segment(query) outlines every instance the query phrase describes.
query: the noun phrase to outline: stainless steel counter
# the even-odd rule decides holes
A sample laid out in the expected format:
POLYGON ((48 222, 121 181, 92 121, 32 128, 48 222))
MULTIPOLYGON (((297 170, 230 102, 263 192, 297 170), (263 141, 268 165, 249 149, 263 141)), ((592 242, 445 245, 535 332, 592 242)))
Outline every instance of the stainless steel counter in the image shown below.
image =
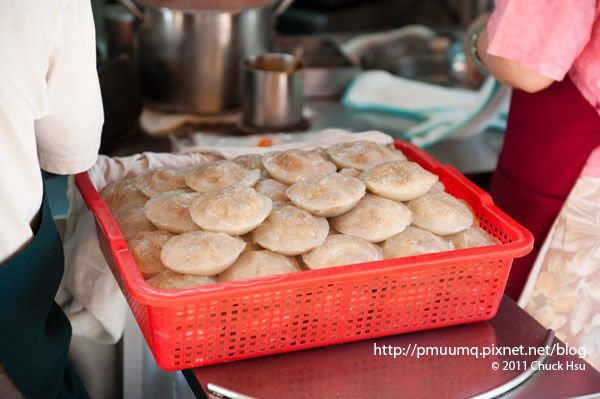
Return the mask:
MULTIPOLYGON (((197 398, 208 398, 207 384, 212 383, 249 396, 262 399, 339 398, 464 398, 471 397, 507 382, 521 373, 524 366, 535 360, 537 356, 519 355, 515 356, 494 354, 486 358, 477 358, 473 355, 451 356, 417 356, 412 352, 407 356, 383 356, 382 347, 454 348, 464 347, 473 348, 538 348, 542 346, 546 330, 512 301, 505 297, 496 317, 490 321, 362 341, 188 370, 183 372, 197 398), (374 345, 379 347, 379 355, 375 355, 374 345)), ((553 355, 545 362, 545 367, 557 370, 542 370, 504 397, 510 398, 545 399, 575 397, 600 393, 600 373, 577 356, 561 356, 553 355)))
MULTIPOLYGON (((337 99, 310 99, 305 103, 311 114, 309 130, 314 131, 334 127, 347 129, 353 131, 379 130, 395 137, 400 137, 402 132, 417 123, 410 119, 390 116, 369 112, 359 112, 347 109, 341 106, 337 99)), ((494 170, 504 137, 503 133, 491 129, 471 137, 455 140, 445 140, 426 149, 433 156, 442 163, 452 165, 464 174, 469 174, 490 172, 494 170)), ((110 155, 117 156, 124 156, 138 153, 144 151, 171 152, 170 140, 166 136, 158 137, 153 137, 140 133, 123 144, 110 155)), ((217 129, 213 127, 201 128, 203 132, 213 132, 217 134, 241 134, 235 127, 225 126, 217 129)))

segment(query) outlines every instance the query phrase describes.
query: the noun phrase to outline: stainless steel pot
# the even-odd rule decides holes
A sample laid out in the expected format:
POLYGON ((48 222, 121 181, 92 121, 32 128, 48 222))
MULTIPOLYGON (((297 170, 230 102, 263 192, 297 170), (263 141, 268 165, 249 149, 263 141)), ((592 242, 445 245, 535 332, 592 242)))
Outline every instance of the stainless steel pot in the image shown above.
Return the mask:
POLYGON ((270 50, 272 46, 273 20, 293 2, 289 0, 278 2, 263 0, 242 1, 238 0, 145 0, 139 2, 143 7, 143 19, 138 30, 137 60, 144 97, 152 104, 165 110, 203 114, 217 114, 240 106, 240 61, 249 55, 262 53, 270 50))
POLYGON ((117 57, 122 54, 126 54, 130 57, 133 57, 133 47, 135 32, 135 16, 131 13, 121 4, 106 4, 103 9, 104 15, 104 31, 106 39, 107 54, 109 58, 117 57))

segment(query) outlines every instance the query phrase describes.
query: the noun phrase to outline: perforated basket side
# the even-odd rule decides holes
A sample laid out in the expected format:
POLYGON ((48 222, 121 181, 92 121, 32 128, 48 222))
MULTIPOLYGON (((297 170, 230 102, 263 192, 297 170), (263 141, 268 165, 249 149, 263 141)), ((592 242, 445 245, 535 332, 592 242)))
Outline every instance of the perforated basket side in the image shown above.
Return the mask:
POLYGON ((131 295, 124 282, 122 276, 116 264, 114 255, 112 249, 99 224, 96 222, 96 228, 99 246, 100 249, 105 259, 131 310, 133 315, 137 322, 151 350, 154 348, 154 343, 151 337, 151 333, 152 329, 150 325, 148 314, 148 306, 135 300, 131 295))
POLYGON ((464 264, 435 265, 408 273, 394 273, 367 280, 355 280, 350 288, 351 296, 344 337, 349 338, 361 335, 367 337, 371 337, 436 328, 465 323, 490 319, 495 315, 498 309, 509 268, 510 261, 498 260, 464 264))
POLYGON ((329 344, 336 341, 343 318, 343 289, 340 283, 331 282, 280 290, 255 288, 242 295, 222 295, 174 309, 163 314, 162 324, 157 327, 162 339, 154 354, 156 358, 173 357, 173 370, 290 351, 329 344))
POLYGON ((156 326, 164 341, 156 351, 157 358, 170 356, 174 358, 173 369, 187 368, 370 338, 447 326, 489 319, 497 313, 511 260, 499 258, 470 263, 462 263, 438 259, 414 267, 407 263, 388 263, 385 275, 376 270, 366 273, 335 278, 282 290, 257 287, 249 288, 244 295, 219 296, 174 310, 171 314, 166 313, 161 325, 156 326))

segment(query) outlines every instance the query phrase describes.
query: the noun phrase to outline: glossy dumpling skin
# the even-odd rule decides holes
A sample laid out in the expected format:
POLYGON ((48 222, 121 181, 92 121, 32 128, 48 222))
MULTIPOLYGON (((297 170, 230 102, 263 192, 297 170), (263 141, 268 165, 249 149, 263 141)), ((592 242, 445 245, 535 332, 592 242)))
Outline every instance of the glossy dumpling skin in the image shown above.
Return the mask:
POLYGON ((352 168, 343 168, 339 170, 339 173, 346 175, 348 175, 356 178, 360 178, 360 176, 362 173, 362 172, 356 169, 352 168))
POLYGON ((219 274, 218 278, 219 282, 224 282, 254 278, 284 274, 300 271, 297 261, 293 258, 267 250, 257 250, 243 252, 235 263, 219 274))
POLYGON ((176 234, 197 230, 200 228, 193 221, 190 215, 189 208, 201 194, 182 190, 168 192, 157 194, 145 203, 144 210, 146 217, 157 227, 176 234))
POLYGON ((333 163, 322 158, 317 152, 311 151, 305 151, 298 149, 292 149, 284 151, 277 151, 265 154, 263 157, 263 165, 271 177, 285 184, 290 185, 300 180, 316 176, 335 172, 337 168, 333 163))
POLYGON ((131 239, 141 232, 148 232, 157 230, 156 226, 146 217, 144 204, 134 204, 117 209, 113 212, 113 216, 121 231, 126 241, 131 239))
POLYGON ((244 249, 246 244, 240 237, 233 237, 224 233, 218 233, 199 231, 195 231, 175 236, 165 242, 161 251, 161 261, 168 268, 178 273, 208 276, 216 275, 221 272, 234 263, 244 249))
POLYGON ((109 183, 100 194, 110 211, 126 240, 132 239, 139 233, 143 231, 155 231, 157 229, 144 214, 144 206, 148 198, 139 188, 137 184, 136 178, 128 178, 109 183))
POLYGON ((265 221, 253 231, 254 242, 269 250, 286 255, 299 255, 308 251, 322 244, 325 240, 329 232, 329 223, 325 218, 315 216, 305 210, 296 207, 292 205, 287 205, 273 211, 265 221))
POLYGON ((272 202, 270 198, 258 193, 252 188, 240 186, 231 186, 216 194, 208 194, 199 196, 192 204, 189 209, 192 221, 206 231, 222 232, 234 235, 242 235, 252 230, 262 222, 269 214, 272 208, 272 202))
POLYGON ((254 188, 257 192, 270 198, 273 203, 273 207, 276 208, 281 206, 285 204, 290 204, 290 201, 285 192, 288 186, 274 179, 267 178, 260 180, 255 184, 254 188))
POLYGON ((382 249, 373 243, 357 237, 340 234, 333 234, 328 236, 324 243, 320 246, 307 253, 302 255, 303 262, 311 269, 318 269, 337 266, 376 261, 383 259, 382 249))
POLYGON ((246 168, 250 170, 260 170, 261 174, 261 177, 268 177, 268 173, 264 167, 262 163, 262 156, 258 154, 245 154, 237 157, 233 159, 233 161, 246 168))
POLYGON ((386 259, 403 257, 434 253, 453 250, 454 246, 451 242, 426 230, 417 227, 410 226, 406 230, 391 237, 382 244, 383 252, 386 259))
POLYGON ((142 207, 149 198, 149 197, 142 192, 138 186, 135 178, 129 178, 116 181, 110 183, 101 191, 100 195, 110 210, 113 213, 123 208, 141 205, 142 207))
POLYGON ((462 249, 480 247, 493 245, 497 245, 499 242, 495 238, 479 227, 474 226, 455 234, 450 235, 446 237, 453 243, 456 249, 462 249))
POLYGON ((230 186, 236 185, 250 187, 254 185, 259 179, 261 174, 260 170, 256 169, 251 170, 244 167, 235 162, 228 160, 220 160, 199 165, 187 173, 185 179, 186 185, 198 192, 203 193, 219 192, 230 186))
POLYGON ((412 222, 412 213, 404 204, 371 194, 366 194, 356 206, 349 211, 339 216, 332 218, 331 222, 334 228, 339 232, 358 237, 373 242, 378 242, 383 241, 404 230, 412 222))
POLYGON ((212 276, 208 276, 184 274, 178 273, 167 269, 147 280, 146 282, 150 285, 158 289, 165 290, 171 290, 184 289, 214 284, 218 281, 212 276))
POLYGON ((415 199, 427 193, 438 180, 438 176, 429 172, 416 163, 408 161, 394 161, 386 163, 380 164, 365 171, 361 176, 367 187, 370 191, 383 197, 398 201, 407 201, 415 199))
POLYGON ((188 169, 176 169, 160 167, 158 168, 150 169, 136 177, 136 183, 142 192, 149 197, 165 192, 181 190, 186 189, 185 178, 188 169))
POLYGON ((416 226, 442 236, 458 233, 470 227, 473 223, 473 215, 470 209, 461 201, 449 194, 444 192, 431 192, 407 203, 408 208, 413 212, 413 224, 416 226))
POLYGON ((334 163, 340 168, 350 168, 361 171, 382 163, 398 160, 407 160, 402 152, 394 150, 386 146, 380 145, 370 141, 364 140, 358 140, 346 143, 342 143, 329 147, 327 151, 334 163))
POLYGON ((165 242, 169 240, 172 236, 168 231, 162 230, 158 230, 151 232, 141 232, 133 238, 127 242, 130 251, 140 272, 145 279, 151 278, 166 269, 160 258, 160 253, 165 242))
POLYGON ((285 193, 292 203, 298 207, 306 210, 316 215, 326 217, 330 217, 339 215, 353 208, 365 194, 365 185, 358 179, 351 176, 338 173, 327 174, 299 181, 288 188, 285 193))

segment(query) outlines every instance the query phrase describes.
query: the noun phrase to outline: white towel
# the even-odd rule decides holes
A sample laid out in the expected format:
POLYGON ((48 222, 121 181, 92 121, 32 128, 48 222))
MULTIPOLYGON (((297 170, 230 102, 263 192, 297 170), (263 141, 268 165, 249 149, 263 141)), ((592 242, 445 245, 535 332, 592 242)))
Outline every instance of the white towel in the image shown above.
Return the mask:
MULTIPOLYGON (((79 192, 70 178, 68 189, 68 196, 71 206, 68 216, 64 240, 65 262, 65 271, 57 299, 72 323, 74 334, 107 344, 117 343, 123 333, 127 311, 127 304, 99 248, 94 218, 87 208, 79 192)), ((353 133, 337 129, 330 129, 300 136, 278 135, 268 135, 276 145, 266 148, 255 146, 255 141, 250 136, 222 137, 215 141, 214 137, 203 136, 205 141, 198 136, 192 147, 185 148, 186 153, 178 155, 171 154, 143 153, 128 157, 112 158, 101 156, 89 172, 91 181, 99 192, 110 182, 124 178, 134 176, 147 169, 162 166, 181 167, 204 162, 218 156, 230 158, 246 153, 258 153, 295 147, 309 149, 330 145, 334 143, 366 139, 382 144, 390 144, 393 138, 380 132, 353 133), (200 150, 208 155, 200 154, 200 150)))
POLYGON ((505 127, 505 115, 508 103, 508 89, 504 87, 492 77, 487 78, 478 91, 446 87, 416 81, 396 76, 384 71, 373 70, 361 73, 353 81, 342 98, 342 105, 354 109, 382 113, 415 119, 421 122, 404 133, 404 137, 420 147, 426 147, 448 137, 464 137, 481 132, 489 125, 501 129, 505 127))
MULTIPOLYGON (((87 208, 79 192, 70 177, 67 192, 70 208, 67 218, 64 240, 65 270, 57 300, 67 315, 72 325, 74 335, 83 336, 105 344, 113 344, 119 340, 123 332, 127 310, 127 304, 108 266, 98 245, 94 218, 87 208)), ((168 165, 175 167, 204 162, 207 158, 200 154, 173 155, 168 154, 143 153, 134 156, 118 158, 111 158, 101 155, 89 172, 92 182, 99 192, 110 182, 138 174, 148 168, 168 165)))
POLYGON ((357 140, 367 140, 386 145, 391 144, 393 139, 388 135, 378 131, 369 131, 357 133, 352 133, 346 130, 334 128, 317 131, 312 131, 301 133, 278 133, 254 135, 228 135, 212 133, 195 132, 183 138, 174 135, 170 135, 173 152, 178 153, 199 152, 207 154, 213 154, 230 159, 243 154, 252 153, 261 154, 277 150, 285 150, 291 148, 301 148, 305 150, 311 150, 320 147, 327 147, 342 142, 357 140), (259 146, 265 141, 271 144, 268 146, 259 146))
POLYGON ((238 123, 240 119, 240 113, 235 111, 216 115, 200 115, 180 113, 167 112, 145 107, 140 116, 140 127, 142 131, 151 136, 163 136, 177 131, 186 126, 202 125, 211 126, 221 126, 234 125, 238 123))

